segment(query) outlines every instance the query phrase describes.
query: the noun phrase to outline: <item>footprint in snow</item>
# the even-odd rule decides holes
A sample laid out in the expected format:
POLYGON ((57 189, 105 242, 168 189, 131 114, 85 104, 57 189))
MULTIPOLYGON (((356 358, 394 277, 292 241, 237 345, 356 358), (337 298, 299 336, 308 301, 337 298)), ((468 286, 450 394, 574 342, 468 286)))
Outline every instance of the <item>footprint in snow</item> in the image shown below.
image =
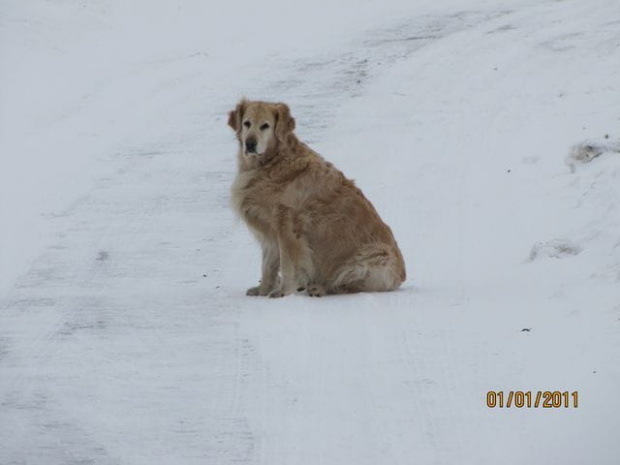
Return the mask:
POLYGON ((574 173, 577 166, 589 163, 604 154, 616 154, 620 153, 620 140, 609 140, 607 135, 603 141, 589 140, 576 144, 572 147, 569 154, 565 160, 566 164, 570 167, 572 173, 574 173))
POLYGON ((554 258, 559 259, 577 255, 582 251, 582 248, 576 244, 568 240, 562 239, 555 239, 536 243, 532 248, 529 255, 529 261, 531 262, 543 258, 554 258))

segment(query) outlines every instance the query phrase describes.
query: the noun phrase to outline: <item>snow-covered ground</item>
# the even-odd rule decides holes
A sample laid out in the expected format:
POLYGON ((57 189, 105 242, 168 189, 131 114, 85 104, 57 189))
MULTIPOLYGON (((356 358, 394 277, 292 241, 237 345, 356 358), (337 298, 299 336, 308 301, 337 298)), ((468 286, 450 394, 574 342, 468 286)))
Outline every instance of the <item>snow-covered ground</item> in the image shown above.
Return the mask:
POLYGON ((265 0, 261 2, 6 0, 0 1, 0 465, 167 464, 617 464, 620 458, 620 6, 616 0, 575 1, 399 0, 391 2, 265 0), (226 114, 241 96, 288 102, 296 119, 298 135, 358 182, 394 232, 407 262, 409 279, 399 292, 310 299, 299 295, 277 300, 245 297, 245 290, 259 278, 259 248, 229 208, 229 188, 236 170, 234 136, 226 124, 226 114), (487 391, 579 391, 579 408, 487 408, 487 391))

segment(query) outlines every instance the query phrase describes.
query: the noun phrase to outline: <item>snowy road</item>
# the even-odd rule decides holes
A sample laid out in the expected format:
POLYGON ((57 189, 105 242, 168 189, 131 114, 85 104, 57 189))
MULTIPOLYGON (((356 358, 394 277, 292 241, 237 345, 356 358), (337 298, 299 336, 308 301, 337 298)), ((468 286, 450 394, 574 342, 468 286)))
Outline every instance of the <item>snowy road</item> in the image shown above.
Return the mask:
MULTIPOLYGON (((196 18, 200 2, 174 16, 172 31, 183 30, 189 38, 155 56, 119 60, 107 81, 57 119, 48 118, 40 136, 76 129, 76 152, 93 143, 94 160, 78 161, 89 177, 38 218, 11 225, 31 250, 3 255, 28 270, 9 284, 0 304, 0 465, 222 464, 616 464, 619 456, 620 401, 616 395, 620 386, 620 157, 608 152, 572 173, 563 163, 570 146, 589 138, 620 137, 620 9, 614 1, 517 2, 503 9, 483 0, 470 0, 467 8, 404 3, 383 14, 361 13, 361 24, 312 44, 312 34, 301 35, 286 53, 270 45, 263 56, 229 57, 256 42, 229 31, 224 44, 200 51, 192 43, 203 26, 196 18), (245 297, 245 289, 257 283, 259 249, 229 208, 229 190, 235 171, 235 143, 225 116, 241 95, 289 102, 297 121, 298 135, 356 180, 393 229, 408 264, 409 280, 399 292, 310 299, 299 295, 275 300, 245 297), (579 391, 579 409, 488 409, 485 402, 487 390, 579 391), (557 240, 575 247, 545 249, 529 258, 533 245, 557 240), (99 134, 81 129, 109 119, 99 134), (46 237, 37 243, 29 229, 34 226, 46 237)), ((141 9, 113 16, 103 6, 92 14, 106 24, 122 17, 128 32, 141 9)), ((7 137, 10 148, 33 148, 37 141, 18 142, 7 137)), ((42 199, 32 196, 33 210, 48 208, 42 199)), ((6 32, 21 22, 0 23, 6 32)), ((280 7, 272 0, 263 15, 280 7)), ((221 13, 231 22, 237 12, 221 13)), ((13 3, 13 20, 21 10, 13 3)))

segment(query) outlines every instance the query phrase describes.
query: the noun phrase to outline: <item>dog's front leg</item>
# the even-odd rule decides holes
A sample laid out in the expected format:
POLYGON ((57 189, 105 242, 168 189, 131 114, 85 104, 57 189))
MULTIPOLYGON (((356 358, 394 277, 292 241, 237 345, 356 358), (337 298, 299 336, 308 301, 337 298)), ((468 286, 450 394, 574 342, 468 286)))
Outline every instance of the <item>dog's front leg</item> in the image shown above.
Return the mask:
POLYGON ((278 205, 276 213, 276 226, 280 261, 281 281, 279 286, 269 293, 269 297, 282 297, 292 293, 300 286, 305 286, 309 270, 309 250, 304 238, 300 235, 300 226, 296 225, 291 209, 283 205, 278 205))
POLYGON ((280 255, 278 245, 275 241, 261 241, 262 257, 262 277, 259 286, 253 287, 247 290, 246 295, 251 296, 265 296, 270 294, 278 285, 278 270, 280 266, 280 255))

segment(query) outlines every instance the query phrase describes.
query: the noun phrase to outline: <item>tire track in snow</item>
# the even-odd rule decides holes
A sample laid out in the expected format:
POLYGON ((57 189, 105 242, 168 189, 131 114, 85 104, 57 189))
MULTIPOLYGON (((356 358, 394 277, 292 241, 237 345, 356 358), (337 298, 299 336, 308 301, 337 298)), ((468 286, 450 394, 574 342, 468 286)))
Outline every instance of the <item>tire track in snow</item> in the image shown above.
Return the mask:
POLYGON ((255 95, 262 98, 290 103, 298 120, 298 131, 303 131, 303 140, 310 144, 315 143, 326 130, 332 126, 334 112, 343 99, 353 99, 363 94, 365 84, 382 73, 392 65, 452 35, 474 27, 479 27, 509 15, 513 11, 506 9, 494 11, 463 11, 441 15, 422 15, 406 19, 394 25, 369 31, 356 42, 352 41, 347 49, 309 59, 285 60, 269 65, 264 72, 267 82, 245 89, 251 99, 255 95))
MULTIPOLYGON (((152 412, 166 412, 168 418, 198 427, 169 433, 183 441, 183 431, 189 439, 212 430, 210 450, 219 450, 215 419, 223 413, 219 404, 226 404, 229 385, 221 379, 237 377, 227 366, 236 356, 225 339, 235 334, 232 317, 223 317, 225 308, 212 307, 208 313, 200 312, 201 303, 215 300, 206 291, 203 283, 217 280, 217 260, 210 265, 201 249, 210 242, 203 234, 225 237, 217 217, 227 206, 226 200, 212 195, 219 182, 226 190, 228 177, 214 170, 205 177, 200 143, 185 153, 175 153, 176 147, 157 147, 145 164, 141 152, 112 178, 104 180, 91 194, 55 220, 59 223, 58 243, 45 253, 2 306, 5 322, 3 339, 8 340, 0 390, 4 418, 17 418, 23 422, 23 430, 2 435, 9 442, 0 453, 2 464, 21 459, 25 449, 33 463, 109 463, 99 441, 107 435, 105 426, 98 417, 88 418, 88 405, 103 403, 123 434, 125 421, 139 425, 146 432, 135 438, 137 450, 153 448, 155 438, 169 427, 164 423, 148 424, 149 415, 141 422, 139 411, 152 404, 152 412), (187 410, 183 396, 196 397, 204 384, 214 400, 201 404, 202 416, 187 410), (148 366, 154 362, 145 354, 156 352, 168 364, 187 365, 188 373, 181 370, 166 377, 166 365, 148 366), (192 372, 199 367, 211 367, 213 374, 202 379, 192 379, 192 372), (131 385, 138 391, 147 386, 149 390, 140 401, 132 393, 131 385), (85 406, 84 416, 70 414, 75 403, 85 406), (108 398, 105 385, 110 380, 118 394, 108 398), (50 418, 58 427, 46 428, 37 418, 50 418), (40 404, 32 400, 39 390, 49 400, 40 404), (176 404, 181 412, 167 412, 166 403, 176 404), (204 344, 211 344, 209 353, 198 354, 204 344), (187 359, 197 359, 188 364, 180 348, 188 349, 187 359), (207 325, 211 333, 203 336, 199 330, 207 325), (206 265, 212 278, 202 278, 206 265), (208 387, 212 377, 219 382, 208 387)), ((104 442, 111 456, 118 439, 104 442)), ((165 442, 158 447, 163 456, 171 455, 165 442)), ((227 424, 233 435, 244 425, 227 424)))

